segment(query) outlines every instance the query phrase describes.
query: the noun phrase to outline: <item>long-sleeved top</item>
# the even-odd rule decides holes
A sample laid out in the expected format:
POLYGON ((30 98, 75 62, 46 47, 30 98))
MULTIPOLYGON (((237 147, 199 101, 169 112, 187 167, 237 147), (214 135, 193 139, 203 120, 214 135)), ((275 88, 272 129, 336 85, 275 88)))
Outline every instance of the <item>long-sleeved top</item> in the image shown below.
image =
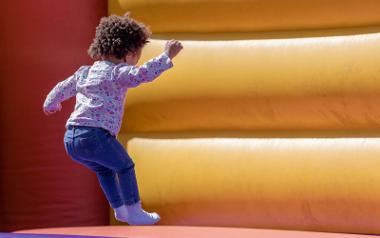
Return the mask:
POLYGON ((61 102, 71 97, 76 96, 76 101, 75 108, 68 119, 65 126, 66 128, 70 125, 75 125, 96 127, 100 127, 109 131, 112 135, 116 136, 120 130, 122 118, 124 113, 125 98, 128 88, 132 88, 137 86, 142 83, 151 82, 167 69, 173 67, 173 63, 165 52, 153 58, 140 66, 129 65, 125 63, 115 64, 109 61, 102 60, 96 61, 91 66, 82 66, 72 75, 63 81, 59 82, 51 91, 48 95, 44 103, 43 107, 47 109, 52 108, 57 108, 61 102))

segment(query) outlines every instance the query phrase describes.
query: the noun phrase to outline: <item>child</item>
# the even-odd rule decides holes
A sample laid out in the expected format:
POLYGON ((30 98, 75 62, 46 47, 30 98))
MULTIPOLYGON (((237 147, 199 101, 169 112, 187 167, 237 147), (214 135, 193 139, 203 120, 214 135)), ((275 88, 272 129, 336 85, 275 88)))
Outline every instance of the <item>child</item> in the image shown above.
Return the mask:
POLYGON ((90 66, 82 66, 72 75, 65 80, 57 84, 48 95, 43 106, 44 113, 48 115, 61 110, 61 102, 76 95, 76 105, 65 126, 64 145, 67 153, 75 161, 87 167, 96 173, 100 185, 109 203, 114 210, 115 217, 119 221, 126 222, 131 225, 149 225, 154 224, 160 220, 160 216, 156 213, 148 213, 142 209, 134 167, 134 163, 124 148, 118 141, 116 137, 120 129, 124 108, 124 100, 128 89, 153 80, 166 70, 173 67, 172 59, 183 49, 182 44, 176 40, 167 41, 164 52, 148 61, 139 67, 135 66, 140 58, 142 49, 148 41, 151 33, 144 24, 129 17, 129 12, 122 16, 113 15, 102 18, 96 30, 95 38, 88 51, 89 55, 96 61, 90 66))

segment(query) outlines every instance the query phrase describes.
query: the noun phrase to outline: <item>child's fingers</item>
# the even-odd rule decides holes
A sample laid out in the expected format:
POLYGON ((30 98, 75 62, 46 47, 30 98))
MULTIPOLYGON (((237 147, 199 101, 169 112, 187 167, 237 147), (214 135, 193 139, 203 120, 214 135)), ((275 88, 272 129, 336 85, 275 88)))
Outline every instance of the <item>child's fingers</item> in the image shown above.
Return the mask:
POLYGON ((44 114, 46 114, 47 116, 48 112, 47 110, 44 106, 43 110, 44 114))
POLYGON ((48 116, 51 114, 49 111, 45 111, 44 109, 44 114, 48 116))
POLYGON ((183 47, 182 43, 180 41, 176 41, 176 45, 180 47, 183 47))
POLYGON ((43 110, 44 114, 48 116, 55 113, 56 112, 58 112, 56 111, 59 110, 60 112, 61 108, 58 109, 56 110, 49 110, 44 108, 43 110))
POLYGON ((183 48, 182 44, 179 43, 175 45, 178 51, 182 50, 183 48))
POLYGON ((58 111, 49 111, 48 114, 49 115, 56 113, 58 111))

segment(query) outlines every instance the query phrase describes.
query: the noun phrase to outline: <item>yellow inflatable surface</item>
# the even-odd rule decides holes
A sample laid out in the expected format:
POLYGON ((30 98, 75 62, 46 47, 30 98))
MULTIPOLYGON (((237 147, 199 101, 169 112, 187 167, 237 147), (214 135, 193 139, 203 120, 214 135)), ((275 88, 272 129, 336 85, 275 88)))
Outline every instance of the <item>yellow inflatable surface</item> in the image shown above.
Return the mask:
POLYGON ((126 11, 130 11, 136 18, 148 24, 155 33, 164 32, 172 33, 177 32, 241 32, 264 31, 297 30, 304 29, 337 28, 359 26, 367 26, 380 25, 380 2, 376 0, 256 0, 111 0, 109 3, 109 9, 110 13, 122 14, 126 11))
POLYGON ((162 52, 166 40, 173 38, 182 40, 185 49, 173 60, 174 66, 153 82, 128 91, 125 114, 119 138, 134 160, 143 203, 146 208, 160 213, 163 225, 188 225, 249 227, 373 234, 380 234, 380 174, 377 166, 380 162, 380 14, 380 1, 340 1, 255 0, 231 1, 169 1, 133 1, 109 1, 110 14, 130 11, 132 16, 150 25, 154 33, 151 42, 145 48, 140 63, 162 52))
MULTIPOLYGON (((292 129, 373 129, 380 127, 380 86, 378 61, 380 63, 380 33, 345 36, 316 37, 266 40, 194 41, 195 40, 183 41, 185 49, 174 61, 175 67, 150 84, 145 84, 128 92, 127 108, 123 131, 144 131, 223 130, 292 129)), ((141 62, 150 58, 162 51, 164 40, 155 40, 145 47, 144 57, 141 62)))

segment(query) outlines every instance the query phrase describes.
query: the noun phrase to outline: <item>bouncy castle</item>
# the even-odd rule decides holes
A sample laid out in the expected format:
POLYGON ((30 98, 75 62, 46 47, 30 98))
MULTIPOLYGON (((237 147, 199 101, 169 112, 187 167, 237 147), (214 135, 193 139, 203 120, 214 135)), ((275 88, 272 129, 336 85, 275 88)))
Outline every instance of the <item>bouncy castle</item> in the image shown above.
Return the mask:
POLYGON ((262 238, 305 237, 375 237, 380 234, 380 1, 374 0, 87 0, 60 0, 2 1, 1 28, 1 94, 0 237, 155 237, 159 238, 196 237, 258 237, 262 238), (42 113, 42 104, 49 90, 79 67, 92 62, 86 52, 92 40, 100 18, 112 14, 121 15, 127 12, 151 28, 152 37, 144 49, 139 65, 162 52, 165 42, 171 39, 180 40, 185 48, 173 62, 175 67, 154 81, 129 90, 127 95, 121 131, 117 138, 133 158, 142 202, 147 210, 157 211, 162 218, 155 226, 132 226, 116 221, 94 174, 68 157, 63 146, 64 125, 74 106, 75 98, 64 102, 60 112, 48 117, 42 113))

